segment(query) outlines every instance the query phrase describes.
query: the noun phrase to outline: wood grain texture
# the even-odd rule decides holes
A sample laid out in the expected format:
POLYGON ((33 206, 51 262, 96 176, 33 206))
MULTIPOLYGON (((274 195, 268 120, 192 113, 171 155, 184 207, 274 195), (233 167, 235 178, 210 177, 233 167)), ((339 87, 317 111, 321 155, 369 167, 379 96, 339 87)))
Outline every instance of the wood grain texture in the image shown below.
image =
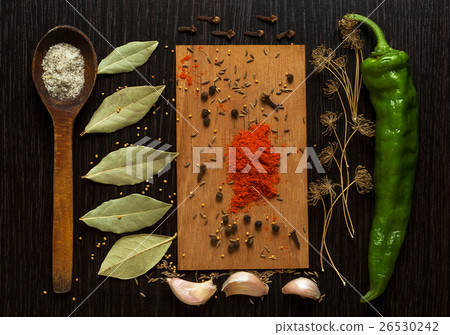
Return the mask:
POLYGON ((180 119, 177 123, 177 149, 180 153, 177 159, 177 194, 179 199, 187 199, 194 190, 194 197, 189 199, 177 210, 178 230, 178 267, 182 270, 216 270, 308 268, 308 261, 307 174, 306 165, 301 172, 297 168, 306 145, 306 87, 302 84, 289 99, 290 92, 275 94, 285 87, 294 91, 305 79, 305 46, 247 45, 220 46, 210 45, 178 45, 176 51, 178 86, 176 98, 180 119), (257 203, 253 203, 237 213, 231 213, 228 207, 233 194, 232 186, 227 184, 228 160, 222 161, 227 154, 228 146, 238 132, 265 121, 272 131, 268 134, 273 148, 288 149, 294 154, 282 158, 283 165, 279 170, 281 180, 276 186, 280 201, 275 198, 270 199, 268 204, 262 199, 257 203), (261 93, 273 91, 271 99, 277 103, 284 101, 283 106, 275 111, 267 104, 261 101, 261 93), (238 227, 236 234, 227 235, 224 230, 227 225, 220 224, 224 212, 228 212, 229 226, 235 221, 238 227), (201 181, 207 183, 197 189, 198 164, 204 164, 208 167, 201 181), (228 252, 229 238, 241 240, 239 250, 228 252), (199 94, 209 91, 210 85, 216 85, 218 92, 208 96, 207 101, 202 101, 199 94), (288 233, 296 229, 301 249, 296 248, 288 233), (202 109, 209 109, 210 126, 205 127, 201 113, 202 109), (220 245, 215 247, 210 244, 210 233, 220 237, 220 245), (179 78, 187 70, 193 82, 189 86, 189 80, 179 78), (223 200, 219 202, 214 199, 221 185, 223 200), (276 234, 272 233, 271 223, 280 225, 280 231, 276 234), (231 117, 231 109, 242 111, 236 120, 231 117), (248 247, 245 243, 248 234, 254 237, 252 246, 248 247), (287 82, 285 73, 290 73, 295 77, 291 84, 287 82), (263 225, 259 230, 254 227, 255 220, 263 221, 263 225), (244 214, 250 214, 251 223, 243 223, 244 214), (270 251, 264 250, 264 258, 259 255, 267 246, 270 251), (239 87, 240 94, 232 87, 239 87), (187 47, 195 51, 189 53, 187 47), (216 65, 216 60, 223 63, 216 65))
MULTIPOLYGON (((145 190, 143 185, 120 187, 102 185, 80 179, 90 168, 90 161, 96 163, 107 154, 127 142, 137 142, 137 129, 131 126, 112 134, 98 134, 74 138, 74 278, 78 278, 70 294, 58 295, 51 293, 53 131, 52 122, 34 87, 31 77, 31 62, 36 44, 47 31, 58 24, 70 24, 84 31, 92 41, 100 60, 113 51, 110 45, 64 1, 1 1, 0 72, 2 81, 0 117, 1 178, 0 243, 0 315, 67 316, 104 280, 97 275, 101 262, 118 236, 104 233, 88 227, 76 218, 109 199, 145 190), (107 245, 96 248, 105 236, 107 245)), ((449 174, 443 172, 449 161, 448 137, 450 121, 448 111, 449 61, 443 52, 444 37, 449 35, 449 3, 433 0, 423 3, 404 1, 387 1, 371 16, 384 30, 391 46, 409 53, 420 105, 420 153, 411 218, 405 242, 387 291, 373 304, 384 316, 449 316, 449 255, 450 211, 449 174)), ((70 2, 115 47, 134 40, 160 40, 160 45, 147 63, 137 70, 156 85, 166 82, 165 98, 175 98, 175 58, 171 51, 176 45, 197 44, 237 45, 241 44, 286 45, 287 41, 277 42, 276 34, 290 28, 296 31, 294 43, 306 46, 307 60, 318 43, 335 48, 339 43, 337 21, 347 12, 370 14, 380 2, 376 0, 316 1, 235 0, 97 1, 76 0, 70 2), (216 14, 222 18, 220 29, 233 28, 238 34, 232 42, 211 36, 209 23, 197 23, 195 17, 201 14, 216 14), (195 23, 199 29, 195 35, 177 33, 175 27, 195 23), (242 32, 263 28, 267 35, 261 40, 244 37, 242 32), (279 16, 277 24, 267 25, 257 21, 256 14, 279 16)), ((221 293, 207 304, 198 308, 184 305, 175 298, 166 283, 146 284, 145 278, 139 278, 140 287, 132 281, 108 280, 75 311, 74 316, 285 316, 305 317, 318 316, 378 316, 368 305, 359 303, 359 295, 348 285, 343 287, 330 267, 319 278, 320 288, 328 297, 320 304, 280 294, 281 287, 290 279, 290 275, 274 275, 268 296, 252 305, 245 296, 226 297, 221 293), (140 297, 139 290, 147 295, 147 299, 140 297)), ((367 248, 374 203, 373 193, 362 196, 350 192, 349 203, 357 231, 355 239, 349 239, 339 210, 330 228, 328 246, 341 273, 361 292, 368 288, 367 248)), ((306 85, 308 118, 307 127, 308 145, 323 148, 331 140, 323 135, 318 115, 327 110, 338 110, 338 102, 324 99, 321 90, 328 77, 325 73, 309 75, 306 85)), ((146 85, 145 81, 137 72, 98 77, 93 93, 75 121, 74 132, 80 134, 105 95, 112 94, 118 86, 146 85)), ((176 146, 176 113, 160 98, 161 110, 155 114, 150 113, 136 125, 141 127, 140 133, 176 146)), ((349 149, 349 160, 352 165, 361 164, 373 171, 374 139, 355 137, 349 149)), ((170 202, 168 196, 176 192, 176 167, 162 178, 156 178, 147 194, 157 199, 170 202)), ((314 247, 320 246, 322 214, 320 207, 308 207, 310 241, 314 247)), ((171 215, 155 233, 172 236, 176 229, 176 215, 171 215)), ((375 116, 366 91, 363 87, 359 108, 369 119, 375 116)), ((373 35, 363 27, 362 34, 365 40, 364 55, 368 55, 375 45, 373 35)), ((319 270, 319 256, 310 249, 310 269, 319 270)), ((170 249, 172 261, 177 262, 175 240, 170 249)), ((321 176, 310 170, 308 180, 315 180, 321 176)), ((352 64, 352 54, 343 48, 337 52, 347 54, 352 64)), ((195 280, 195 272, 187 272, 187 279, 195 280)), ((307 77, 313 68, 307 63, 307 77)), ((220 288, 224 279, 215 281, 220 288)))

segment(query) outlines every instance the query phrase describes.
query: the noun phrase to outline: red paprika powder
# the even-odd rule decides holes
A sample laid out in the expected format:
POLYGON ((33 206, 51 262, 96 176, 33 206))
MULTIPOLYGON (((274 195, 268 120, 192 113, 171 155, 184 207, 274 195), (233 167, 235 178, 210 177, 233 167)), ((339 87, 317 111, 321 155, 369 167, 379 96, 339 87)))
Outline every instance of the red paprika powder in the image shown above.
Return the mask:
POLYGON ((228 175, 227 182, 232 182, 233 195, 229 207, 229 212, 236 213, 246 206, 251 207, 251 205, 261 199, 260 193, 266 198, 272 198, 276 196, 277 192, 275 186, 280 180, 278 169, 280 154, 271 152, 271 141, 269 137, 271 130, 269 126, 265 123, 257 125, 252 125, 247 132, 243 130, 236 134, 228 148, 232 148, 228 153, 228 175), (258 155, 257 160, 254 158, 258 155), (249 157, 252 157, 252 161, 249 157))

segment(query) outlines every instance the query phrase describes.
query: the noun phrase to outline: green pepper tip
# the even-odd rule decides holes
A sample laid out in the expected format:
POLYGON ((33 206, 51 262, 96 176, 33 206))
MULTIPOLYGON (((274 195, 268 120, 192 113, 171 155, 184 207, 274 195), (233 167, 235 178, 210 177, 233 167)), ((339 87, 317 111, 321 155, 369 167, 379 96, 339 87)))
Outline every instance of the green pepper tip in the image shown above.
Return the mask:
POLYGON ((372 29, 377 39, 377 45, 375 49, 375 52, 385 52, 392 49, 389 45, 386 40, 383 32, 379 26, 373 21, 366 17, 358 14, 346 14, 345 18, 358 21, 367 25, 372 29))

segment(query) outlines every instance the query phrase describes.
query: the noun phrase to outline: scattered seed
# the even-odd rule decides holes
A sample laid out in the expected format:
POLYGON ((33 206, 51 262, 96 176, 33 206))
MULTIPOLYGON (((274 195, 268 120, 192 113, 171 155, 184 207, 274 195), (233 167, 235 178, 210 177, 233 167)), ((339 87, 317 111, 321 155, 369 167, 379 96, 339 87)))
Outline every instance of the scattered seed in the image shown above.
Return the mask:
POLYGON ((254 61, 254 59, 249 59, 249 61, 248 59, 246 63, 250 63, 254 61))
POLYGON ((219 110, 219 114, 222 115, 226 115, 224 112, 220 111, 219 110))
POLYGON ((200 186, 202 186, 206 184, 206 181, 202 181, 199 185, 200 186))
POLYGON ((144 293, 140 292, 139 294, 144 298, 146 298, 146 295, 144 293))
POLYGON ((283 201, 283 198, 278 197, 277 200, 281 202, 283 201))
POLYGON ((187 46, 187 50, 192 53, 194 53, 194 50, 192 48, 188 47, 187 46))
POLYGON ((186 168, 190 166, 190 163, 187 163, 187 165, 186 163, 184 167, 186 168))
POLYGON ((278 133, 278 131, 274 129, 271 129, 272 133, 278 133))
POLYGON ((267 52, 265 48, 263 51, 266 56, 267 56, 267 52))
POLYGON ((272 231, 275 233, 279 233, 277 232, 281 229, 280 228, 277 224, 272 224, 272 231))
POLYGON ((275 54, 275 58, 278 58, 280 56, 280 52, 277 52, 276 56, 275 54))
POLYGON ((279 119, 277 116, 274 116, 274 118, 278 123, 279 119))
POLYGON ((201 84, 201 85, 205 85, 209 83, 209 80, 204 80, 206 81, 202 81, 201 84))
POLYGON ((282 132, 287 133, 291 130, 287 129, 286 129, 282 132))
POLYGON ((268 114, 264 113, 262 113, 263 116, 268 117, 268 114))
POLYGON ((213 102, 214 104, 215 99, 215 98, 210 101, 210 106, 213 102))
POLYGON ((191 134, 190 137, 192 138, 196 137, 198 133, 193 133, 195 134, 191 134))

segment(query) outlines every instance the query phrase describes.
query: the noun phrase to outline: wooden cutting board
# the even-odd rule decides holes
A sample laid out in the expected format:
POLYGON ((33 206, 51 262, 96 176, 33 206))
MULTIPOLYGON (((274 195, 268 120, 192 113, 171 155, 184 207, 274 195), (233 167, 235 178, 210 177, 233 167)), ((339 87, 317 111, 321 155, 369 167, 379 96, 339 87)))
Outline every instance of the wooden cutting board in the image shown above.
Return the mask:
POLYGON ((179 113, 177 121, 177 150, 180 154, 177 159, 178 237, 178 266, 180 270, 263 269, 304 268, 308 267, 307 169, 300 173, 295 173, 307 143, 306 123, 305 48, 300 45, 240 45, 236 46, 190 45, 178 45, 176 49, 176 61, 177 83, 176 106, 179 113), (280 173, 281 181, 276 185, 280 200, 271 199, 269 204, 262 200, 249 210, 245 208, 235 215, 229 214, 229 222, 238 224, 237 233, 227 237, 221 225, 222 211, 228 213, 227 207, 233 194, 231 186, 225 183, 227 176, 227 164, 223 163, 223 168, 209 168, 201 180, 207 182, 200 187, 197 178, 198 166, 193 162, 194 150, 199 150, 201 162, 210 163, 215 154, 208 153, 208 143, 214 148, 223 148, 231 142, 234 135, 241 130, 247 130, 250 121, 255 119, 259 122, 265 121, 275 131, 271 135, 272 146, 295 147, 297 152, 287 156, 287 173, 280 173), (273 108, 260 100, 262 92, 271 93, 271 99, 277 104, 283 102, 284 109, 273 112, 273 108), (216 78, 215 86, 221 90, 203 102, 200 97, 201 93, 207 91, 216 78), (228 253, 229 238, 240 238, 240 247, 236 252, 228 253), (233 120, 230 114, 233 108, 242 110, 246 104, 248 114, 233 120), (211 122, 208 128, 204 126, 201 112, 204 108, 209 109, 211 122), (219 231, 221 243, 217 248, 211 245, 209 237, 219 231), (296 247, 288 234, 293 230, 292 225, 297 231, 300 249, 296 247), (255 236, 253 246, 249 247, 244 243, 247 233, 255 236), (220 203, 214 198, 222 185, 223 199, 220 203), (280 231, 275 235, 271 228, 273 221, 280 226, 280 231), (251 215, 251 224, 243 223, 244 214, 251 215), (263 227, 257 230, 254 225, 255 220, 263 221, 263 227), (294 74, 293 83, 287 82, 286 73, 294 74), (242 94, 232 91, 236 84, 241 87, 242 94), (277 94, 281 89, 289 91, 277 94), (194 147, 206 147, 203 151, 194 147))

